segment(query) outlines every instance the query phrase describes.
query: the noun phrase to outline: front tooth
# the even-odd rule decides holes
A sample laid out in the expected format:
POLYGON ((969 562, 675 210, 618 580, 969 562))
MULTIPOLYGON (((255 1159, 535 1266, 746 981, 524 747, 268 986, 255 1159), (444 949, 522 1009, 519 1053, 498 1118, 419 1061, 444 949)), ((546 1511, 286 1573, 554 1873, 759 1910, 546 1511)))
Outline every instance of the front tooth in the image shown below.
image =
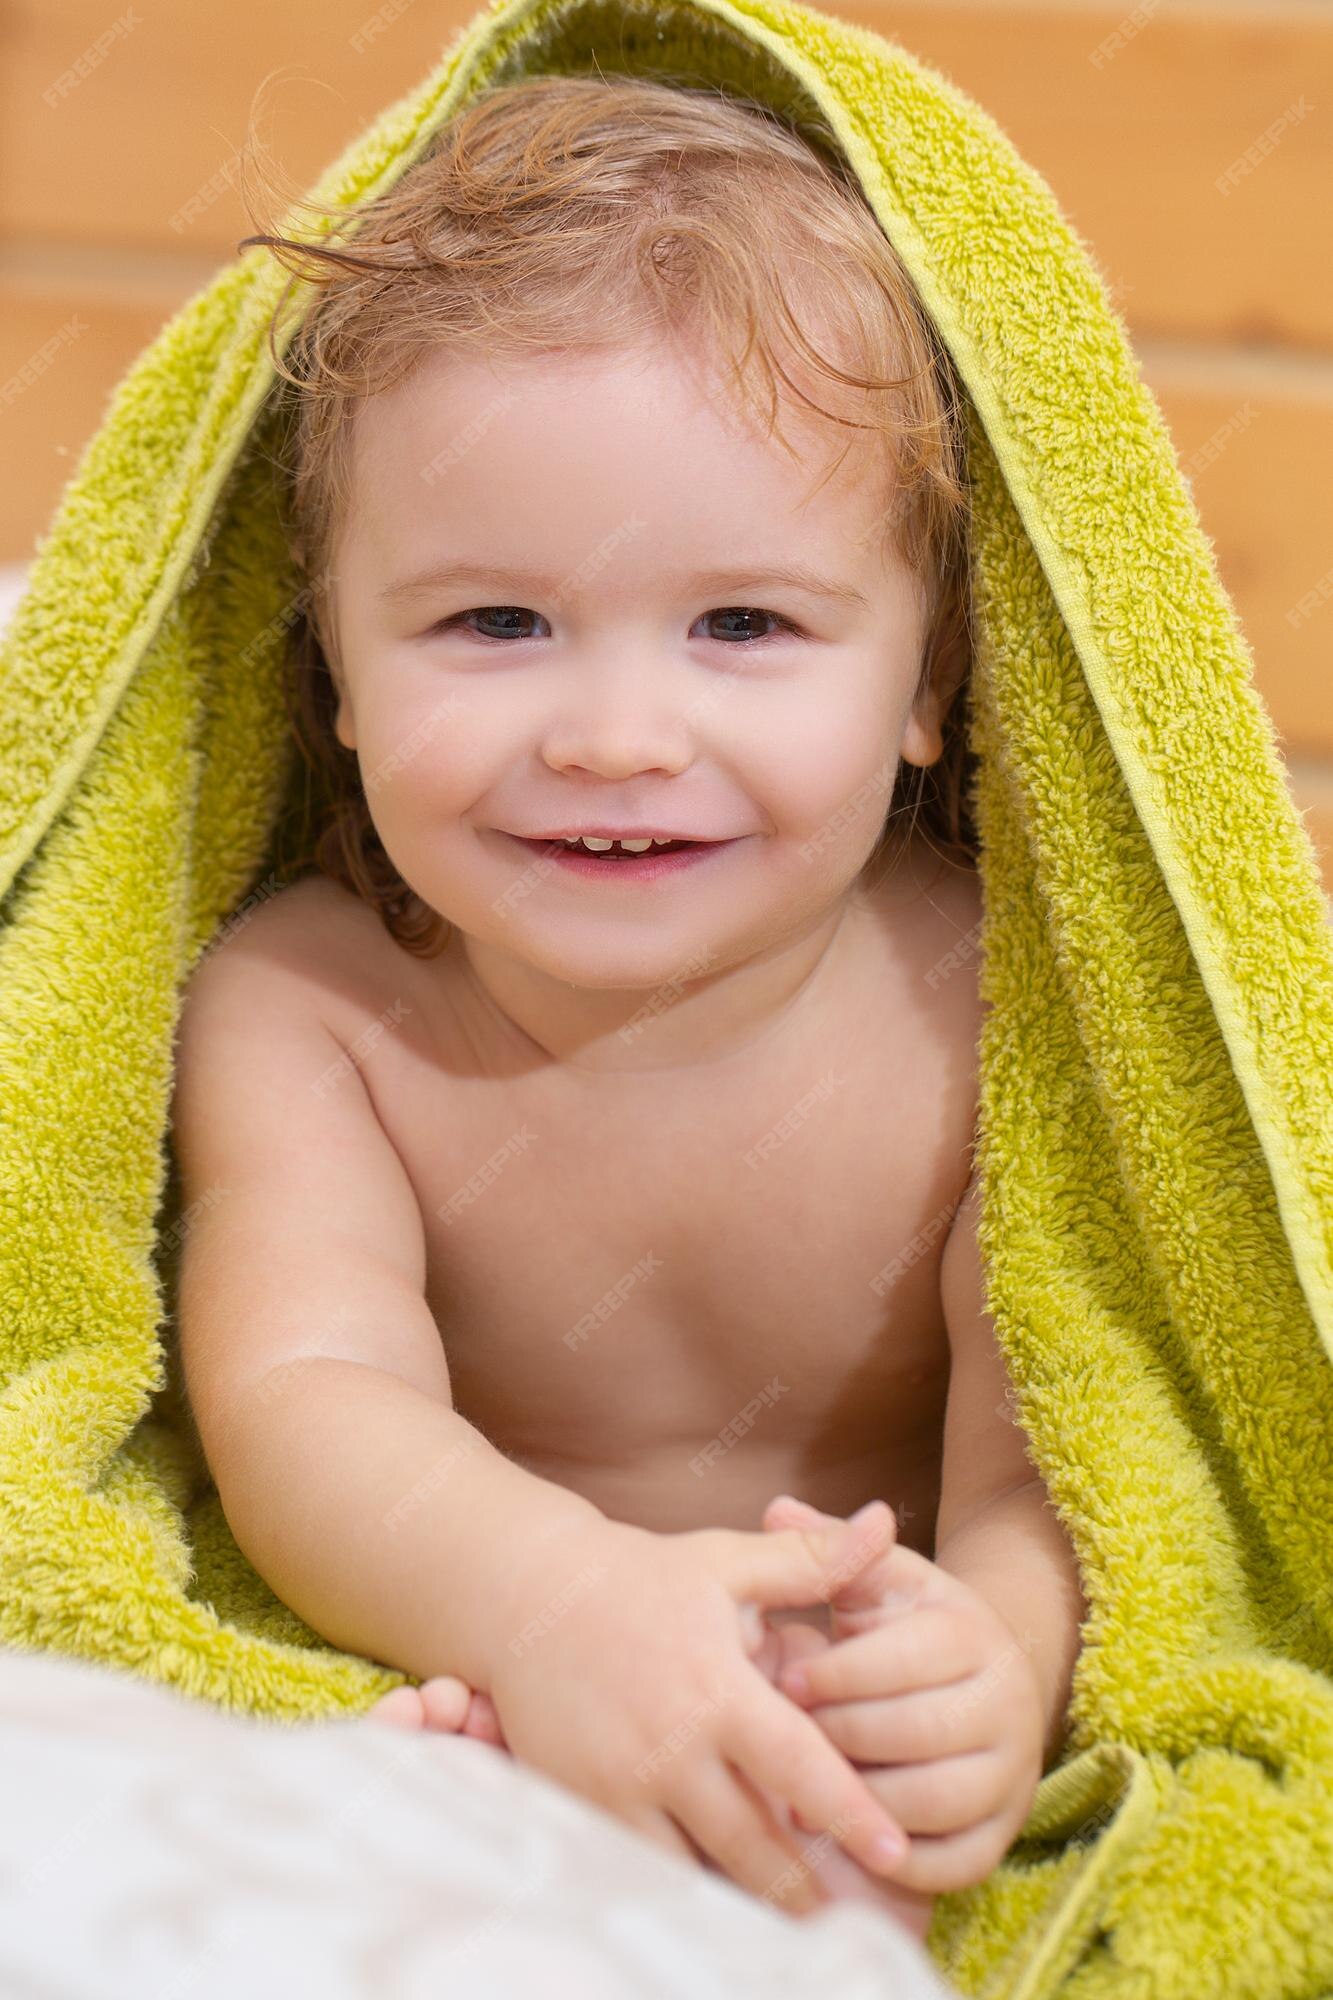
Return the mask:
POLYGON ((589 836, 567 839, 565 845, 578 846, 595 853, 604 853, 617 846, 626 853, 641 854, 654 846, 671 844, 670 840, 644 839, 638 840, 628 839, 620 841, 589 836))

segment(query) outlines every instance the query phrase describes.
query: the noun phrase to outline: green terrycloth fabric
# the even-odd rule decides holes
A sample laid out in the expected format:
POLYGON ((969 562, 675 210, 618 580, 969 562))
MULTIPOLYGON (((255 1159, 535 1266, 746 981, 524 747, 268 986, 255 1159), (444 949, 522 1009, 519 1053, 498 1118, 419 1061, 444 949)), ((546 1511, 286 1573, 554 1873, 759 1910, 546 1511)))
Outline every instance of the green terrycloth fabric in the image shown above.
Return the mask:
MULTIPOLYGON (((1088 250, 992 119, 947 80, 886 39, 798 5, 508 0, 475 16, 427 78, 353 142, 313 192, 342 205, 390 185, 464 98, 493 79, 552 70, 681 70, 832 126, 940 329, 971 399, 979 653, 973 702, 982 857, 981 1235, 992 1309, 1038 1467, 1076 1546, 1090 1600, 1064 1762, 1044 1778, 1024 1833, 989 1880, 938 1904, 930 1949, 961 1990, 995 2000, 1318 1996, 1333 1979, 1333 954, 1312 846, 1291 800, 1246 649, 1165 428, 1088 250)), ((277 1601, 234 1546, 181 1416, 171 1351, 172 1275, 184 1230, 167 1138, 175 1024, 183 981, 213 935, 271 889, 274 830, 299 770, 279 692, 278 658, 301 586, 279 538, 268 430, 275 404, 264 330, 287 274, 252 247, 169 321, 119 384, 42 541, 4 650, 0 750, 0 1063, 5 1117, 0 1292, 0 1641, 103 1661, 230 1708, 293 1720, 362 1710, 403 1676, 329 1647, 277 1601)))

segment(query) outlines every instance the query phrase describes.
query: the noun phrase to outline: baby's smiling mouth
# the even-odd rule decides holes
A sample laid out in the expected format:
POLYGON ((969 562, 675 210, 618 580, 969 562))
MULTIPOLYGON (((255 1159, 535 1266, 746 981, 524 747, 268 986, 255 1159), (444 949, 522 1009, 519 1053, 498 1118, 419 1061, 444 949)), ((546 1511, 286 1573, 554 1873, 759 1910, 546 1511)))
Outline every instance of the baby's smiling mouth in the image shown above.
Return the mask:
POLYGON ((687 847, 718 844, 679 839, 664 840, 652 839, 601 839, 590 837, 547 837, 528 840, 529 845, 556 850, 563 849, 600 855, 610 859, 621 859, 644 854, 668 853, 687 847))
POLYGON ((587 867, 651 879, 671 863, 677 870, 690 861, 698 861, 720 853, 737 843, 738 837, 715 839, 666 839, 627 836, 623 840, 597 836, 569 837, 533 837, 502 833, 502 837, 528 847, 533 852, 562 864, 580 864, 586 873, 587 867))

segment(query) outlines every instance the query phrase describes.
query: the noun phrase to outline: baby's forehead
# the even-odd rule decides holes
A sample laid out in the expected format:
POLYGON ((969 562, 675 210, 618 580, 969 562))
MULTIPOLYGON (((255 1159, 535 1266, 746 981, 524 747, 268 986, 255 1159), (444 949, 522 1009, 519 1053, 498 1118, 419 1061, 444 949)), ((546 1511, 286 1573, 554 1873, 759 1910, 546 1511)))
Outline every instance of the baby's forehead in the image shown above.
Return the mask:
POLYGON ((788 391, 769 423, 742 400, 714 362, 662 349, 609 354, 596 350, 514 357, 432 354, 394 391, 365 406, 353 456, 347 523, 350 534, 382 543, 387 560, 405 531, 456 541, 484 537, 498 494, 505 500, 503 521, 490 524, 507 535, 535 509, 530 527, 541 545, 562 541, 565 526, 578 537, 596 517, 603 486, 609 512, 623 523, 638 519, 658 538, 682 529, 681 562, 694 549, 717 558, 720 540, 743 557, 779 536, 789 543, 793 524, 831 549, 838 562, 866 567, 889 553, 884 520, 894 492, 894 466, 877 428, 836 425, 788 391), (406 505, 413 520, 396 518, 406 505))

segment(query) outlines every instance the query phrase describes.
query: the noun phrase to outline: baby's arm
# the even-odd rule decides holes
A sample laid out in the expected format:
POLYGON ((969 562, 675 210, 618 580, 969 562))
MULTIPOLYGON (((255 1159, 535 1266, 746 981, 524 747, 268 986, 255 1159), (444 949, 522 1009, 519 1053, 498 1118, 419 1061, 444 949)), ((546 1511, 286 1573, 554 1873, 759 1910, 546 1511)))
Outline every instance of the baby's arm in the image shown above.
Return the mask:
POLYGON ((1054 1761, 1063 1740, 1071 1683, 1087 1606, 1074 1549, 1027 1454, 1025 1435, 1015 1414, 1012 1387, 984 1299, 984 1277, 977 1236, 980 1185, 974 1176, 956 1215, 941 1263, 941 1293, 951 1350, 951 1367, 944 1430, 940 1501, 935 1528, 934 1562, 984 1598, 1011 1629, 1037 1676, 1043 1696, 1043 1770, 1054 1761))
POLYGON ((341 1648, 422 1676, 456 1672, 484 1688, 491 1654, 508 1641, 543 1594, 539 1564, 558 1564, 572 1532, 604 1519, 589 1502, 512 1464, 453 1409, 446 1353, 424 1295, 425 1237, 416 1199, 361 1079, 329 1031, 261 909, 248 928, 205 959, 187 986, 176 1059, 172 1130, 191 1227, 184 1240, 179 1281, 179 1340, 188 1404, 234 1540, 279 1597, 316 1631, 341 1648), (489 1543, 506 1552, 497 1569, 489 1543))
MULTIPOLYGON (((983 1275, 976 1232, 980 1188, 974 1178, 960 1204, 942 1259, 941 1294, 952 1353, 933 1562, 985 1600, 1012 1635, 1011 1649, 1028 1660, 1042 1688, 1043 1767, 1050 1765, 1060 1747, 1082 1620, 1087 1609, 1074 1550, 1027 1455, 1024 1434, 1013 1413, 1012 1389, 984 1302, 983 1275)), ((888 1553, 830 1605, 831 1638, 837 1643, 875 1628, 894 1612, 891 1583, 912 1589, 911 1576, 927 1577, 924 1558, 888 1553)), ((803 1658, 825 1651, 821 1635, 802 1625, 770 1641, 759 1663, 772 1666, 780 1683, 793 1644, 803 1658)), ((801 1502, 784 1498, 770 1502, 763 1521, 767 1528, 825 1521, 831 1518, 801 1502)))
MULTIPOLYGON (((1022 1432, 1011 1419, 1007 1377, 984 1306, 974 1185, 961 1207, 945 1254, 942 1287, 952 1360, 934 1560, 902 1547, 890 1547, 832 1599, 832 1644, 810 1627, 785 1627, 775 1666, 777 1685, 810 1710, 835 1743, 864 1770, 873 1790, 913 1838, 894 1880, 904 1888, 933 1894, 981 1880, 1001 1859, 1028 1816, 1036 1786, 1060 1747, 1084 1604, 1076 1560, 1026 1455, 1022 1432)), ((763 1520, 770 1529, 828 1518, 787 1498, 771 1502, 763 1520)))

